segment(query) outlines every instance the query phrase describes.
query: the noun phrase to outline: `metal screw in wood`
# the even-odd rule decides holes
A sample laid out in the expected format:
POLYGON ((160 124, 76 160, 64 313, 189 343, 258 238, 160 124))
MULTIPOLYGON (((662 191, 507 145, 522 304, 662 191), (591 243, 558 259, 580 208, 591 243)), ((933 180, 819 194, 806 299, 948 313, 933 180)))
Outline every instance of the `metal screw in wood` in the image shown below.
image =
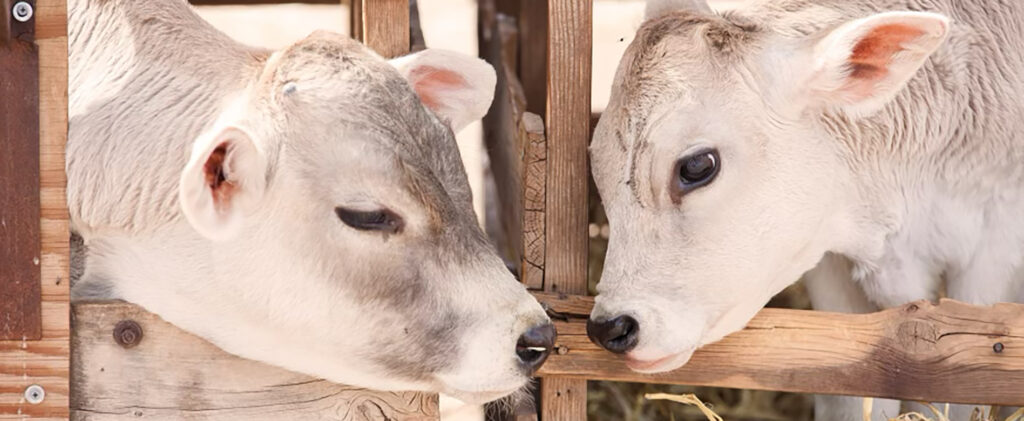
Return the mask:
POLYGON ((40 404, 44 400, 45 396, 45 389, 39 385, 34 384, 27 387, 24 392, 24 397, 26 401, 30 404, 35 405, 40 404))
POLYGON ((14 19, 20 22, 26 22, 30 20, 34 14, 34 10, 31 4, 24 1, 20 1, 13 6, 12 11, 12 15, 14 19))

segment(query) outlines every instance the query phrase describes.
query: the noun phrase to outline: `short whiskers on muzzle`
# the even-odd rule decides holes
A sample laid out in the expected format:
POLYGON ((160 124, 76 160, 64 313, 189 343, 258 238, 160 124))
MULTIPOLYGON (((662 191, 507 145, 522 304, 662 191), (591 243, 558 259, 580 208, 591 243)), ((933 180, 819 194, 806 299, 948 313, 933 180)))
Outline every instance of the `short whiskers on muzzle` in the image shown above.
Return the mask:
POLYGON ((536 380, 532 380, 525 385, 507 396, 492 402, 488 404, 488 412, 493 412, 497 414, 515 414, 529 408, 535 408, 535 402, 536 380))

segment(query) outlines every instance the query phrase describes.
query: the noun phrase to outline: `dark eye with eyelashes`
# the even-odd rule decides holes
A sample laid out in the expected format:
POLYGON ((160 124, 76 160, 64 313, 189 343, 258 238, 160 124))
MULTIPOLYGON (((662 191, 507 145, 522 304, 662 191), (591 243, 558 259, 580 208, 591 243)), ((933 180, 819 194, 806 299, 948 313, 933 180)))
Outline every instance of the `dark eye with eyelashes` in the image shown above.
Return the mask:
POLYGON ((717 150, 711 149, 704 149, 683 157, 676 161, 673 171, 672 184, 671 188, 673 199, 677 199, 683 195, 698 188, 709 184, 715 177, 719 171, 720 167, 720 158, 717 150))
POLYGON ((377 231, 392 234, 400 233, 404 225, 402 218, 393 212, 387 209, 381 209, 369 211, 361 211, 345 208, 340 206, 335 208, 335 212, 341 221, 352 228, 363 231, 377 231))

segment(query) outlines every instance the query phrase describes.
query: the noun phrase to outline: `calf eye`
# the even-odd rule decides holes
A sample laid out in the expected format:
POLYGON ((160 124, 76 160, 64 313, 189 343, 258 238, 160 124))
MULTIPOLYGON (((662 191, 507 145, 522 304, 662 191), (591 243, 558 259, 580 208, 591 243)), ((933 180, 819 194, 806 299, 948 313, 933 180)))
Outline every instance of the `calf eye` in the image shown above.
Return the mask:
POLYGON ((396 214, 390 210, 384 209, 369 211, 360 211, 349 209, 342 207, 336 207, 335 211, 339 218, 347 225, 358 230, 369 231, 378 231, 393 234, 400 232, 404 224, 403 220, 396 214))
POLYGON ((709 150, 703 150, 679 159, 675 165, 674 171, 677 181, 676 189, 680 195, 707 184, 714 179, 718 172, 720 167, 720 161, 718 151, 711 149, 709 150))

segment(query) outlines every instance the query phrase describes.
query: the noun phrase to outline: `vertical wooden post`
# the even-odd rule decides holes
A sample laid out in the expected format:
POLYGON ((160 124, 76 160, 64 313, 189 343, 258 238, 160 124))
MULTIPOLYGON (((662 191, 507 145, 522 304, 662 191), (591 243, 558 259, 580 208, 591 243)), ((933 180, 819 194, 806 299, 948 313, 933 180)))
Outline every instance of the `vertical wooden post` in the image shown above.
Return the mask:
POLYGON ((352 0, 351 13, 351 25, 352 37, 362 42, 386 58, 397 57, 408 53, 410 47, 409 0, 352 0))
MULTIPOLYGON (((588 178, 587 151, 590 135, 590 92, 592 41, 592 0, 548 0, 547 85, 546 119, 548 150, 548 162, 545 291, 585 295, 587 290, 588 226, 588 178)), ((542 421, 578 421, 586 419, 586 379, 549 377, 542 380, 542 421)))
POLYGON ((0 300, 0 340, 37 340, 41 338, 40 239, 39 145, 39 73, 38 50, 35 40, 35 20, 30 18, 23 22, 13 15, 23 17, 33 9, 32 2, 20 5, 20 10, 14 11, 14 1, 0 0, 0 74, 4 75, 0 82, 0 145, 0 245, 0 300))
POLYGON ((520 0, 520 9, 518 14, 519 38, 519 51, 518 70, 526 100, 526 111, 540 115, 545 115, 546 99, 548 27, 548 7, 547 0, 520 0))
MULTIPOLYGON (((34 139, 19 139, 24 142, 37 142, 39 186, 36 191, 39 223, 38 265, 36 269, 40 272, 41 312, 40 340, 0 341, 0 418, 67 420, 69 403, 69 299, 68 280, 69 248, 68 215, 65 197, 65 149, 67 130, 67 25, 65 0, 39 0, 34 2, 33 20, 35 25, 38 50, 38 88, 34 94, 38 104, 38 136, 34 139), (29 398, 42 400, 30 403, 29 398)), ((2 96, 0 101, 21 101, 25 99, 2 96)), ((0 78, 6 81, 8 76, 5 62, 0 78)), ((0 149, 0 157, 6 158, 7 149, 0 149)), ((0 202, 0 208, 9 205, 5 200, 0 202)), ((0 2, 8 6, 17 2, 0 2)), ((6 246, 6 237, 0 243, 6 246)))

